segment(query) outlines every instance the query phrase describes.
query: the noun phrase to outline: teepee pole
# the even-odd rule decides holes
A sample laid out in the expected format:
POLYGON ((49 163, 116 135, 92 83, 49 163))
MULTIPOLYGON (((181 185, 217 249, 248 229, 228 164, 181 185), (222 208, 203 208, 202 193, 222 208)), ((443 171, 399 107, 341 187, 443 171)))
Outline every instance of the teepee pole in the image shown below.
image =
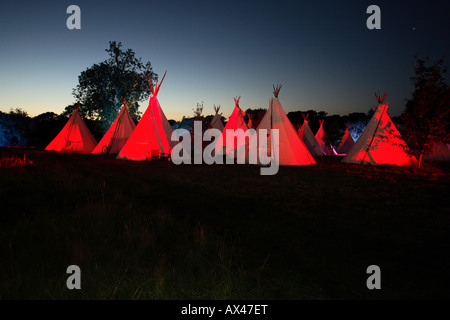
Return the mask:
MULTIPOLYGON (((152 114, 152 119, 154 132, 158 142, 160 149, 160 154, 162 153, 161 151, 164 151, 161 135, 160 137, 159 133, 158 128, 154 113, 153 106, 153 105, 150 106, 152 114)), ((151 157, 151 152, 150 155, 151 157)))
MULTIPOLYGON (((234 98, 236 108, 237 106, 239 110, 239 113, 241 117, 239 125, 241 128, 242 126, 245 122, 244 117, 242 110, 239 105, 239 103, 241 96, 240 96, 236 98, 234 98)), ((239 117, 238 118, 239 120, 239 117)))
MULTIPOLYGON (((163 147, 163 144, 162 139, 159 133, 157 123, 155 117, 154 108, 153 104, 149 104, 153 126, 154 132, 158 142, 160 151, 160 155, 161 155, 163 151, 165 154, 165 151, 163 147)), ((148 83, 152 94, 155 99, 159 91, 161 85, 166 75, 167 71, 166 71, 160 83, 159 84, 157 83, 155 87, 153 86, 152 81, 151 82, 145 73, 144 74, 144 75, 147 80, 148 83)), ((151 148, 150 151, 150 158, 151 156, 151 148)), ((150 144, 149 147, 150 149, 150 144)))
MULTIPOLYGON (((272 133, 273 127, 273 99, 272 102, 271 108, 270 121, 270 126, 271 134, 270 132, 271 140, 271 156, 275 162, 276 162, 274 149, 273 132, 272 133)), ((278 97, 278 94, 277 95, 278 97)))
POLYGON ((150 90, 152 94, 153 96, 154 94, 154 88, 152 82, 152 80, 151 82, 145 73, 144 74, 144 75, 150 88, 150 90))
POLYGON ((156 89, 154 95, 157 95, 161 86, 166 75, 167 71, 166 71, 160 83, 156 85, 156 89))

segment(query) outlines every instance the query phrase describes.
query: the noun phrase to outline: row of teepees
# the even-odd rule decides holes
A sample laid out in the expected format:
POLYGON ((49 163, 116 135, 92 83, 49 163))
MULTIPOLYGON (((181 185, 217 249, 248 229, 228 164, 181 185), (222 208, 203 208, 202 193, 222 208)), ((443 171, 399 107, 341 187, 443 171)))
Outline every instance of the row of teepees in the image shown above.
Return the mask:
POLYGON ((354 141, 351 135, 347 125, 343 136, 336 150, 329 142, 323 127, 324 120, 319 120, 320 126, 319 130, 317 131, 316 135, 313 134, 309 126, 307 118, 308 118, 308 114, 303 114, 304 121, 302 126, 298 130, 298 134, 310 151, 313 156, 336 155, 345 155, 351 148, 354 144, 354 141))
MULTIPOLYGON (((280 165, 308 165, 315 164, 315 156, 344 154, 342 162, 358 164, 411 166, 416 164, 417 160, 406 153, 403 148, 405 144, 387 112, 388 105, 383 103, 387 96, 377 95, 378 105, 373 116, 361 136, 354 142, 347 127, 343 137, 336 151, 327 140, 322 121, 315 136, 308 125, 307 115, 304 115, 304 123, 297 132, 284 111, 278 98, 281 86, 274 86, 274 98, 270 99, 269 108, 253 134, 260 138, 260 130, 265 129, 267 133, 267 141, 258 143, 258 149, 265 147, 264 152, 280 165), (274 151, 274 144, 271 129, 278 129, 279 151, 277 155, 274 151)), ((127 102, 125 101, 116 119, 98 144, 95 140, 75 107, 72 115, 62 130, 44 150, 50 151, 104 154, 118 154, 116 159, 143 161, 169 156, 176 142, 170 141, 173 131, 157 99, 158 92, 166 74, 165 73, 160 83, 155 86, 147 79, 152 94, 149 105, 136 127, 127 110, 127 102)), ((240 96, 235 99, 235 107, 225 127, 220 120, 219 107, 214 109, 216 113, 211 122, 211 128, 219 129, 222 133, 215 146, 216 153, 236 157, 239 150, 246 150, 244 154, 248 156, 248 141, 243 134, 231 144, 227 146, 226 129, 241 130, 246 133, 249 128, 244 119, 245 113, 239 106, 240 96)), ((443 148, 437 147, 437 156, 430 155, 428 159, 441 160, 450 160, 450 150, 446 144, 443 148)))
POLYGON ((118 154, 117 158, 120 159, 140 161, 147 160, 153 157, 168 157, 175 143, 171 141, 171 136, 173 131, 162 110, 157 99, 157 95, 165 76, 164 74, 160 84, 156 83, 156 87, 147 79, 152 94, 148 107, 137 126, 136 126, 129 113, 127 107, 127 101, 123 101, 122 107, 118 115, 99 143, 98 145, 78 112, 78 106, 75 106, 73 113, 66 125, 57 136, 44 150, 51 151, 78 153, 109 154, 118 154))

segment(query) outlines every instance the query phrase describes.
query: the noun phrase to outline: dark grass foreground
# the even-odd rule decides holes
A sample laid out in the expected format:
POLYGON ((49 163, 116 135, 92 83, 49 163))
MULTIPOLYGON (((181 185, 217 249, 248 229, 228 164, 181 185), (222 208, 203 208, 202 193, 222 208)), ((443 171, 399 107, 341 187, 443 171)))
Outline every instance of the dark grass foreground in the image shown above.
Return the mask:
POLYGON ((47 153, 31 149, 0 148, 0 158, 17 165, 0 166, 0 297, 4 299, 348 299, 450 299, 450 249, 449 170, 447 166, 429 167, 419 171, 403 168, 358 166, 339 163, 338 157, 324 157, 315 166, 282 167, 276 176, 260 176, 258 167, 247 165, 175 165, 170 162, 155 161, 150 163, 119 161, 110 156, 47 153), (81 268, 81 290, 68 290, 66 268, 74 264, 81 268), (367 290, 368 265, 378 265, 381 269, 381 290, 367 290))

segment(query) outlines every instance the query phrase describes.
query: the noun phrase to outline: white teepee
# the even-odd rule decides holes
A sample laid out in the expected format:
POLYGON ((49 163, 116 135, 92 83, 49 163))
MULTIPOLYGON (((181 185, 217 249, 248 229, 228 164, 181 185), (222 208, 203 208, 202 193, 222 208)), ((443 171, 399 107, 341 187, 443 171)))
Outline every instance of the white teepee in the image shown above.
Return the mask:
POLYGON ((323 156, 324 154, 317 141, 309 126, 307 118, 308 118, 308 114, 303 114, 304 121, 302 126, 301 127, 298 131, 299 136, 305 144, 310 152, 313 156, 323 156))
POLYGON ((216 107, 217 106, 214 106, 215 114, 210 124, 210 128, 213 128, 223 131, 224 127, 222 121, 221 122, 222 113, 219 114, 220 106, 216 107))
POLYGON ((127 103, 125 101, 118 115, 108 130, 92 152, 94 154, 118 154, 127 141, 131 135, 135 128, 135 124, 130 115, 127 108, 127 103))
POLYGON ((267 142, 258 141, 258 150, 262 152, 266 152, 273 162, 274 161, 280 165, 308 165, 315 164, 316 162, 307 147, 299 137, 294 127, 284 111, 278 98, 278 96, 281 86, 274 87, 274 98, 270 99, 269 108, 258 126, 255 133, 260 138, 260 130, 265 129, 267 130, 267 142), (273 149, 277 147, 273 142, 271 129, 278 129, 279 142, 278 147, 279 152, 278 159, 276 159, 276 153, 273 149), (263 147, 267 145, 267 149, 263 147))
POLYGON ((348 152, 354 144, 355 143, 352 137, 348 128, 348 125, 346 125, 346 129, 342 138, 336 150, 338 154, 343 155, 347 154, 348 152))
POLYGON ((383 97, 376 95, 379 104, 375 112, 364 131, 347 154, 342 160, 342 162, 357 164, 386 165, 412 166, 417 164, 417 160, 413 157, 408 155, 405 151, 406 143, 401 139, 398 131, 391 119, 387 113, 388 105, 383 103, 386 97, 386 92, 383 97))

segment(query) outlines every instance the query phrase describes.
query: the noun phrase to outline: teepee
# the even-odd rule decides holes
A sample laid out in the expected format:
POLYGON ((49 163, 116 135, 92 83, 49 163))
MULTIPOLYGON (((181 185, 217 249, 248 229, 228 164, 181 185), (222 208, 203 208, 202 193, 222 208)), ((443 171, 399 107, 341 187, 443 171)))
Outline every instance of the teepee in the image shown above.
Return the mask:
POLYGON ((347 154, 348 152, 354 144, 355 143, 351 135, 347 123, 346 125, 346 129, 342 138, 336 150, 337 153, 342 155, 343 154, 347 154))
POLYGON ((309 114, 303 114, 304 121, 302 126, 301 127, 298 131, 299 136, 305 144, 310 152, 313 156, 323 156, 324 154, 317 141, 309 126, 308 121, 307 119, 309 114))
POLYGON ((253 127, 252 120, 253 115, 249 113, 247 113, 248 119, 248 120, 247 124, 248 128, 252 128, 253 127))
POLYGON ((305 144, 300 138, 291 122, 284 111, 278 98, 281 87, 281 85, 275 87, 273 85, 274 91, 273 90, 274 98, 270 99, 269 108, 262 119, 257 128, 255 133, 260 139, 260 130, 265 129, 267 130, 267 143, 258 141, 258 149, 264 149, 264 145, 268 146, 266 150, 260 150, 263 152, 267 152, 268 157, 270 155, 271 161, 274 161, 280 165, 311 165, 316 163, 313 157, 305 144), (278 159, 276 159, 276 152, 274 152, 275 144, 271 136, 271 129, 278 129, 279 143, 278 147, 279 151, 278 159))
POLYGON ((379 104, 376 110, 364 131, 347 154, 342 160, 342 162, 357 164, 386 165, 411 166, 416 164, 417 160, 413 157, 408 155, 404 150, 406 143, 401 139, 398 131, 391 119, 387 113, 388 104, 382 104, 386 98, 386 93, 381 97, 375 94, 379 104))
POLYGON ((72 153, 90 153, 95 147, 97 143, 79 113, 78 109, 78 105, 76 105, 70 118, 64 127, 45 149, 47 151, 52 151, 72 153))
POLYGON ((424 155, 423 158, 428 160, 435 161, 450 161, 450 145, 441 142, 439 143, 434 143, 431 151, 430 154, 424 155))
POLYGON ((118 115, 108 130, 92 152, 94 154, 118 154, 129 138, 135 128, 135 124, 130 115, 127 108, 127 103, 128 102, 124 101, 123 105, 118 115))
POLYGON ((172 148, 175 144, 171 140, 171 136, 173 131, 159 104, 157 97, 158 92, 166 74, 164 74, 160 84, 157 81, 154 87, 151 81, 147 79, 149 84, 152 96, 150 98, 148 107, 131 135, 119 153, 117 159, 140 161, 150 160, 158 158, 165 158, 170 156, 172 148))
POLYGON ((327 136, 323 127, 324 120, 319 120, 320 126, 315 136, 316 140, 318 143, 324 155, 336 155, 337 153, 334 148, 329 141, 327 136))
POLYGON ((240 97, 234 98, 235 106, 233 111, 227 123, 222 131, 222 133, 218 139, 216 144, 215 149, 216 154, 225 154, 231 157, 237 157, 237 150, 241 149, 246 147, 246 140, 244 135, 238 135, 238 137, 234 139, 233 143, 229 144, 227 142, 227 130, 233 130, 235 131, 241 129, 244 133, 249 129, 244 119, 245 113, 240 109, 239 104, 240 97))
POLYGON ((220 105, 216 107, 214 104, 214 106, 215 114, 210 124, 210 128, 213 128, 223 131, 224 127, 222 121, 221 122, 222 113, 219 114, 220 106, 220 105))

